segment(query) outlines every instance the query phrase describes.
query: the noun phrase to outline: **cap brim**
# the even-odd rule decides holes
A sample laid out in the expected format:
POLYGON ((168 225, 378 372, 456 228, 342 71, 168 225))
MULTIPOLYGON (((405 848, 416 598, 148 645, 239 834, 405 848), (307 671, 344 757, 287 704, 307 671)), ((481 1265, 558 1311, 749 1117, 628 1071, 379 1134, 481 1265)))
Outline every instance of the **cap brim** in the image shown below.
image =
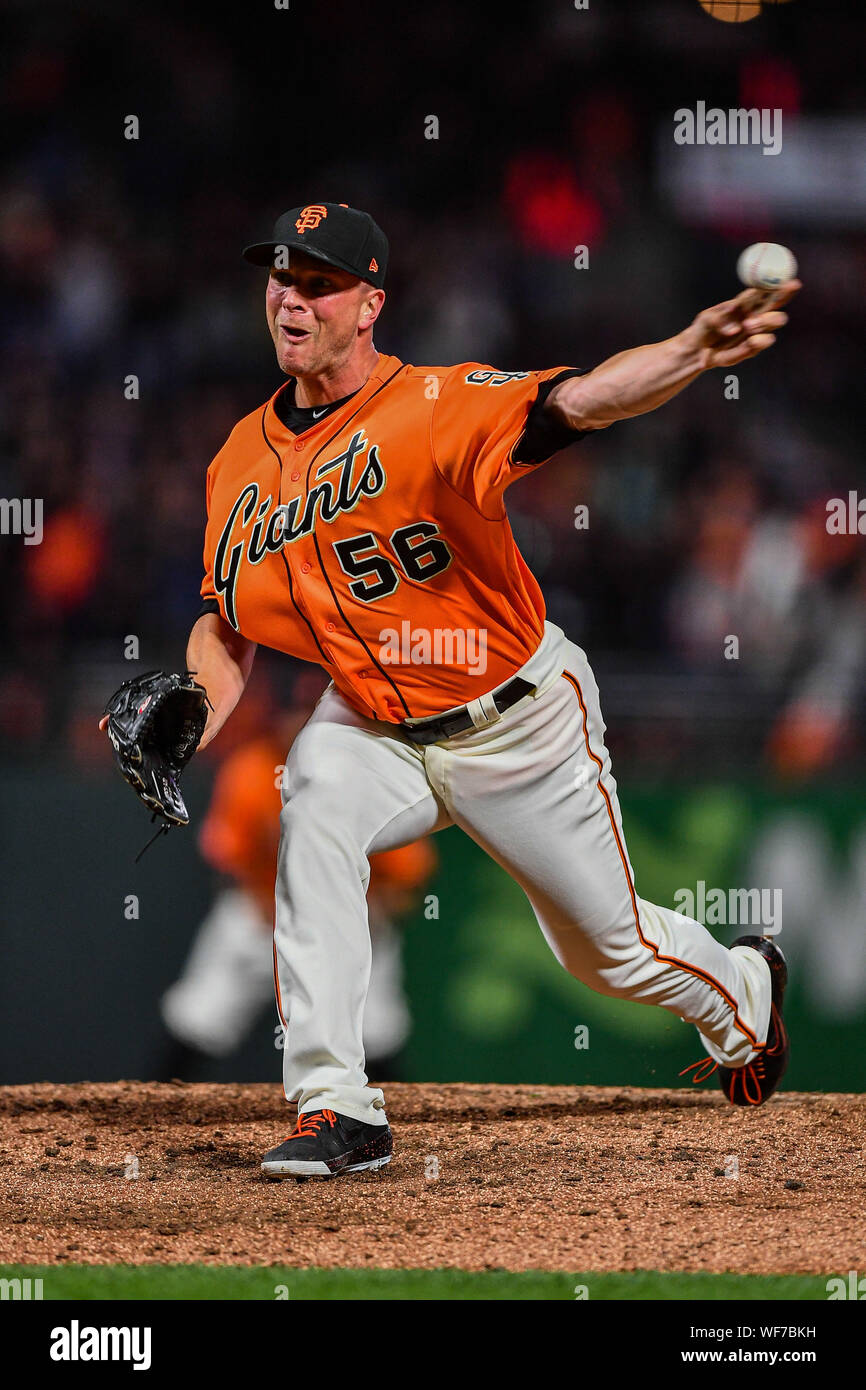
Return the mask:
POLYGON ((273 263, 276 247, 286 247, 300 251, 316 260, 343 270, 362 279, 356 268, 335 257, 330 257, 319 251, 313 249, 302 241, 294 240, 273 241, 254 244, 245 248, 242 253, 243 257, 252 264, 269 268, 273 263))
POLYGON ((244 248, 242 255, 249 263, 260 266, 271 266, 276 243, 270 243, 257 243, 244 248))

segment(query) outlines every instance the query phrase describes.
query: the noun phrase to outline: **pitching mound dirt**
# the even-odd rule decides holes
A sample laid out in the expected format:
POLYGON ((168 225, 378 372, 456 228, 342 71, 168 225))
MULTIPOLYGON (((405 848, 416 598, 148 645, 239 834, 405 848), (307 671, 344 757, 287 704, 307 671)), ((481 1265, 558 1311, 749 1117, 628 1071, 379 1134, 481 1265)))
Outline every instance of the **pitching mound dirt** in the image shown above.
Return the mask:
POLYGON ((293 1119, 276 1086, 119 1084, 42 1085, 0 1088, 0 1262, 283 1264, 287 1265, 607 1270, 631 1269, 827 1273, 866 1268, 865 1095, 781 1094, 759 1110, 735 1110, 716 1092, 483 1085, 389 1085, 389 1115, 395 1135, 395 1158, 384 1170, 325 1181, 269 1181, 258 1169, 261 1154, 290 1131, 293 1119))

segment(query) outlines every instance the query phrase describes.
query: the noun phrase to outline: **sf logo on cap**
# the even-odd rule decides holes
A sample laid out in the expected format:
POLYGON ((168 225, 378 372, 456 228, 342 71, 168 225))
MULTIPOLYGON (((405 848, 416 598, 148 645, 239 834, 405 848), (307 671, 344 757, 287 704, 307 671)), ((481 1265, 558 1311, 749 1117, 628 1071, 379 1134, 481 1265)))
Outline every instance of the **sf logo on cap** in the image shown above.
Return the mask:
POLYGON ((327 217, 327 210, 324 206, 318 205, 310 205, 302 209, 300 217, 297 219, 295 225, 299 233, 303 233, 306 229, 313 229, 317 228, 321 220, 327 217))

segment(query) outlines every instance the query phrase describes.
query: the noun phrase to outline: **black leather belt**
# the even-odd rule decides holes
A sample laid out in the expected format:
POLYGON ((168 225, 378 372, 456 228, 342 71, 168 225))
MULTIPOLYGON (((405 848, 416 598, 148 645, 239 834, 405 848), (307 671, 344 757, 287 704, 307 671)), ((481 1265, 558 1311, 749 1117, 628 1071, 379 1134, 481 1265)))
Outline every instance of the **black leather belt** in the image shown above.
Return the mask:
MULTIPOLYGON (((398 726, 411 741, 423 745, 431 744, 443 739, 450 738, 475 727, 467 705, 446 715, 434 717, 412 725, 403 723, 398 726)), ((502 714, 525 696, 535 690, 536 686, 520 677, 516 677, 494 694, 494 703, 498 713, 502 714)))

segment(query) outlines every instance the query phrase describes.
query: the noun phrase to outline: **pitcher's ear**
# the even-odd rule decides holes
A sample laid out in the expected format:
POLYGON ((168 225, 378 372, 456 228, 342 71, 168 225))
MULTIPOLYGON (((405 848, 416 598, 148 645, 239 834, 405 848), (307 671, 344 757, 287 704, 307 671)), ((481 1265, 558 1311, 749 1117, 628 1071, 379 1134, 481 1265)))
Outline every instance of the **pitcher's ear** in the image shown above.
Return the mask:
POLYGON ((362 316, 362 326, 369 326, 376 321, 385 301, 385 291, 366 283, 365 287, 364 304, 362 316))

